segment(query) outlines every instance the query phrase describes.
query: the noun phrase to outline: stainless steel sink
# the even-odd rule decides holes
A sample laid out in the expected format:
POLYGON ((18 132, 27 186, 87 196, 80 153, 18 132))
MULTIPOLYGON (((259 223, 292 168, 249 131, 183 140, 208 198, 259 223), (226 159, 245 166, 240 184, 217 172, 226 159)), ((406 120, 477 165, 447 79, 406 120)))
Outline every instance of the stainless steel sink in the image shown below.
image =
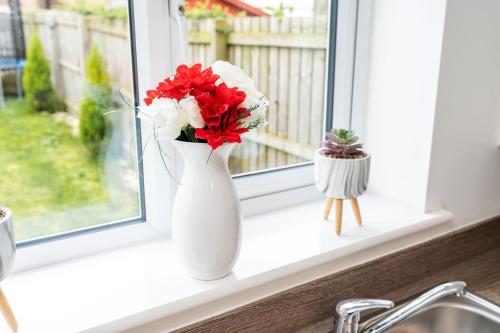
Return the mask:
MULTIPOLYGON (((460 297, 453 295, 445 297, 424 308, 385 331, 388 333, 444 333, 450 332, 457 333, 500 333, 500 307, 470 292, 460 297)), ((361 333, 366 328, 381 320, 382 318, 404 306, 404 304, 392 310, 388 311, 363 323, 360 327, 361 333)))
POLYGON ((350 299, 339 302, 336 307, 338 316, 336 333, 452 333, 500 333, 500 306, 484 299, 469 291, 466 287, 466 283, 462 281, 454 281, 438 285, 410 301, 394 308, 394 303, 388 300, 376 299, 350 299), (380 308, 390 309, 366 321, 361 321, 361 312, 380 308))

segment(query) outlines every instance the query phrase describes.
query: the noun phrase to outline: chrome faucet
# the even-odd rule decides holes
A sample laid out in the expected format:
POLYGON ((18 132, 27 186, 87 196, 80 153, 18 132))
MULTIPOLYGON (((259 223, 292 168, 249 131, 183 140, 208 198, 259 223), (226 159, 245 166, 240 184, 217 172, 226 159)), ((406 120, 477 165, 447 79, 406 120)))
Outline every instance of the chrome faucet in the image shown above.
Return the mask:
POLYGON ((390 301, 386 300, 372 299, 350 299, 341 302, 337 304, 336 310, 339 316, 336 333, 357 333, 359 329, 360 313, 365 310, 382 308, 389 309, 394 307, 394 303, 390 301))
POLYGON ((466 292, 466 286, 465 282, 459 281, 441 284, 435 287, 413 300, 403 305, 398 309, 390 313, 382 319, 369 327, 359 331, 360 313, 365 310, 381 308, 391 309, 394 305, 392 301, 372 299, 350 299, 338 303, 336 310, 339 316, 336 333, 380 333, 385 331, 430 304, 446 296, 455 294, 458 296, 464 296, 466 292))

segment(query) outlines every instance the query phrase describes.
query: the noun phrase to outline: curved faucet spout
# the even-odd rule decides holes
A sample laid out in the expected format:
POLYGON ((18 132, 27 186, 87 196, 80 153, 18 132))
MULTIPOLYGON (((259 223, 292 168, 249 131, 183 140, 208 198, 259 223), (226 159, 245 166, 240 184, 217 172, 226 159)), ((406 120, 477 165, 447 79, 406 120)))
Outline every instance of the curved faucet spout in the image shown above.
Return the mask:
POLYGON ((452 295, 454 294, 458 296, 464 296, 466 292, 466 284, 462 281, 455 281, 442 284, 433 288, 410 302, 404 305, 399 309, 390 314, 389 315, 372 326, 362 331, 362 333, 379 333, 383 332, 422 309, 428 305, 446 296, 452 295))

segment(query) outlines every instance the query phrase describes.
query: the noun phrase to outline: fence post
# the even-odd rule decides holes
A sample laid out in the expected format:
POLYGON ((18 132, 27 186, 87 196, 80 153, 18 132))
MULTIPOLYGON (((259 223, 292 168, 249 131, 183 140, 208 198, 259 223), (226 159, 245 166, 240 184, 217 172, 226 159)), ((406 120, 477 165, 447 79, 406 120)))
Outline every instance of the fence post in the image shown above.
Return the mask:
POLYGON ((23 25, 23 30, 24 38, 26 45, 27 48, 32 34, 36 29, 35 18, 34 13, 30 12, 28 13, 24 13, 23 11, 22 15, 23 25))
POLYGON ((225 19, 213 19, 213 28, 211 31, 211 35, 210 54, 213 61, 220 60, 228 60, 227 43, 228 27, 227 23, 225 19))
POLYGON ((89 52, 90 46, 89 36, 88 25, 86 18, 81 14, 76 15, 77 25, 77 36, 78 40, 77 44, 79 48, 78 52, 79 54, 79 65, 82 82, 85 80, 85 65, 87 53, 89 52))
POLYGON ((56 15, 52 12, 48 11, 44 11, 45 17, 45 24, 47 28, 49 45, 50 49, 50 57, 52 76, 52 81, 54 85, 55 90, 58 94, 64 98, 65 95, 64 86, 61 82, 61 74, 59 60, 60 59, 57 29, 58 24, 56 15))

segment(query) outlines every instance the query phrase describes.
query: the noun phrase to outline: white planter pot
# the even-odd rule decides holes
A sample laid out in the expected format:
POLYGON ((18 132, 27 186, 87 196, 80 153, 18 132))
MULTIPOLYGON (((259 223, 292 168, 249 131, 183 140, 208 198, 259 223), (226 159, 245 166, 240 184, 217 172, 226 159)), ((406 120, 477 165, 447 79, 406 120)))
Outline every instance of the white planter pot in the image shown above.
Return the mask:
POLYGON ((181 263, 192 278, 203 280, 212 280, 221 278, 230 273, 237 259, 240 247, 241 219, 239 199, 228 169, 228 161, 230 153, 235 145, 227 143, 215 150, 209 158, 211 148, 205 143, 194 143, 174 141, 174 145, 178 150, 184 159, 184 172, 174 201, 173 208, 172 234, 178 256, 181 263))
POLYGON ((15 239, 14 232, 12 214, 9 209, 4 207, 2 210, 6 212, 6 216, 2 220, 0 217, 0 281, 4 279, 9 273, 13 267, 16 251, 15 239))
POLYGON ((337 199, 351 199, 356 198, 366 191, 368 184, 370 168, 370 156, 358 159, 337 159, 324 156, 318 149, 315 154, 315 183, 318 190, 327 196, 337 199))

